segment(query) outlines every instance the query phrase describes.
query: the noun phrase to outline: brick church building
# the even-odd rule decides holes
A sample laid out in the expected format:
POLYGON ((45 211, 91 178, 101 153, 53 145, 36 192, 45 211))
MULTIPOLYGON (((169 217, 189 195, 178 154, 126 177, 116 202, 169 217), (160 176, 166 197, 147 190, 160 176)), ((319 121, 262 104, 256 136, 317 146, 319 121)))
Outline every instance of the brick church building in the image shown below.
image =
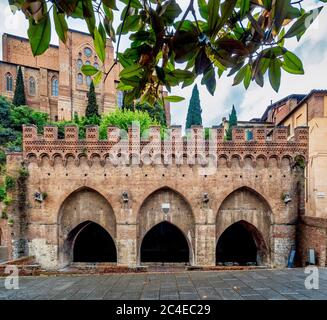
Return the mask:
MULTIPOLYGON (((106 54, 106 59, 103 66, 97 56, 93 44, 93 40, 89 34, 69 29, 67 44, 60 42, 59 46, 53 45, 42 55, 37 57, 33 56, 28 39, 9 34, 3 34, 2 41, 2 55, 3 61, 0 61, 0 94, 9 98, 13 98, 18 66, 22 67, 25 84, 25 89, 27 104, 37 110, 48 113, 52 121, 69 120, 76 114, 84 116, 87 103, 87 98, 91 77, 83 75, 80 69, 83 64, 91 64, 106 72, 114 62, 114 49, 111 41, 107 39, 106 54)), ((100 113, 108 113, 116 107, 122 105, 123 93, 116 90, 119 78, 120 66, 116 65, 104 83, 100 83, 96 88, 97 99, 100 113)))

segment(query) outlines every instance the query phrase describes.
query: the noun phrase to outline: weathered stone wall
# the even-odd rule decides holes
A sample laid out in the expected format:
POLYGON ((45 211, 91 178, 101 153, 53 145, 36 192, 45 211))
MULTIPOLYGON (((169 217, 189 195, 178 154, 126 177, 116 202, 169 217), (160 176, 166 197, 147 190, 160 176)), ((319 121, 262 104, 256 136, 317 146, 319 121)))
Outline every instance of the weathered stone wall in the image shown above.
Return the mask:
MULTIPOLYGON (((142 239, 152 226, 162 221, 172 222, 180 229, 188 241, 190 252, 190 263, 194 265, 215 265, 216 244, 221 233, 231 224, 241 220, 246 222, 261 249, 265 251, 265 263, 274 266, 285 266, 290 247, 295 240, 294 232, 299 211, 300 196, 297 187, 302 178, 302 173, 294 167, 296 156, 307 157, 307 128, 296 129, 296 140, 288 142, 286 128, 276 128, 271 141, 267 141, 265 129, 256 128, 253 141, 246 141, 244 129, 235 128, 233 134, 234 140, 225 142, 222 128, 214 128, 214 139, 201 145, 202 127, 193 127, 191 143, 181 139, 181 128, 173 127, 172 144, 167 147, 164 142, 160 142, 158 128, 151 128, 148 140, 134 144, 120 141, 115 128, 108 128, 108 140, 98 141, 98 127, 88 127, 85 140, 78 140, 76 127, 67 127, 65 140, 57 139, 56 127, 45 127, 44 137, 37 136, 35 127, 24 127, 24 153, 9 156, 7 161, 20 165, 16 158, 24 157, 24 165, 28 170, 26 212, 29 223, 24 235, 28 243, 28 255, 34 255, 37 261, 47 268, 54 268, 62 266, 69 262, 69 236, 75 227, 86 221, 93 221, 103 226, 110 234, 117 246, 118 265, 136 265, 140 263, 140 248, 142 239), (47 193, 46 199, 40 203, 34 199, 35 192, 47 193), (287 192, 293 200, 285 205, 282 197, 287 192), (126 165, 118 164, 116 160, 126 156, 129 160, 126 165), (170 203, 170 209, 166 215, 162 209, 163 203, 170 203), (194 156, 189 163, 186 157, 188 153, 194 156), (161 159, 170 159, 172 163, 162 163, 161 159), (111 151, 115 151, 117 157, 112 157, 111 151), (137 153, 138 148, 146 151, 137 153), (140 163, 133 161, 141 159, 140 163)), ((131 130, 128 137, 134 138, 140 133, 131 130)))

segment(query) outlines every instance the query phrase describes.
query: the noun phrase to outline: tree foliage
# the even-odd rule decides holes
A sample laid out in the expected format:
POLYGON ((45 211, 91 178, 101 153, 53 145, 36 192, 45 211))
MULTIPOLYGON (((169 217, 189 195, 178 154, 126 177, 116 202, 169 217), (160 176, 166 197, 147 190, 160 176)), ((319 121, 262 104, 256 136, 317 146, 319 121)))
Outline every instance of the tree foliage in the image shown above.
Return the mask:
POLYGON ((150 117, 150 115, 146 112, 136 110, 136 111, 117 109, 117 110, 108 114, 104 116, 101 122, 100 129, 100 138, 106 138, 107 134, 107 126, 115 126, 126 131, 127 133, 129 125, 131 127, 133 122, 139 122, 141 134, 152 125, 160 125, 160 123, 150 117))
POLYGON ((13 101, 13 104, 16 106, 26 105, 26 99, 25 94, 24 81, 21 66, 19 66, 17 74, 16 84, 15 89, 13 101))
POLYGON ((165 108, 157 102, 153 104, 155 105, 151 105, 147 103, 143 103, 143 104, 138 103, 135 105, 133 104, 128 106, 124 106, 123 108, 124 110, 139 111, 147 112, 152 119, 158 122, 161 126, 165 127, 167 126, 165 108))
POLYGON ((237 115, 234 105, 233 105, 231 113, 229 116, 228 124, 228 128, 227 128, 225 136, 226 140, 232 140, 232 128, 236 126, 237 126, 238 122, 237 115))
POLYGON ((197 85, 195 85, 193 89, 188 110, 186 122, 186 129, 190 129, 192 125, 202 125, 202 117, 201 115, 202 111, 200 103, 199 93, 197 85))
MULTIPOLYGON (((183 87, 191 85, 197 77, 201 77, 209 92, 214 95, 217 79, 224 73, 234 77, 234 85, 243 83, 246 89, 253 80, 260 86, 264 86, 264 75, 268 74, 269 81, 274 90, 279 91, 282 70, 294 74, 304 74, 302 61, 286 47, 286 41, 294 37, 299 40, 323 8, 323 4, 312 10, 304 10, 303 6, 308 0, 293 1, 285 0, 190 0, 186 11, 182 12, 177 0, 33 0, 8 0, 13 11, 22 10, 29 21, 28 35, 34 55, 40 55, 49 47, 51 35, 50 15, 53 15, 55 29, 61 41, 66 42, 68 29, 67 17, 85 20, 89 31, 93 38, 97 54, 103 63, 105 58, 106 35, 117 42, 117 56, 113 64, 105 73, 105 78, 118 62, 123 66, 120 76, 119 89, 127 92, 125 98, 128 105, 140 97, 141 103, 148 102, 152 105, 156 99, 163 105, 163 97, 160 97, 160 85, 165 86, 170 93, 171 87, 179 85, 183 87), (119 52, 120 36, 128 34, 132 44, 123 52, 119 52), (114 17, 120 16, 121 23, 116 30, 112 27, 114 17)), ((101 81, 103 72, 92 66, 85 66, 81 69, 86 74, 94 77, 95 82, 101 81)), ((321 0, 316 2, 326 3, 327 0, 321 0)))
POLYGON ((43 126, 47 124, 48 119, 48 115, 45 113, 33 110, 33 109, 27 106, 19 106, 17 107, 13 105, 5 98, 0 96, 0 149, 2 149, 2 153, 0 156, 1 157, 3 162, 3 152, 5 149, 13 151, 20 150, 22 143, 22 124, 33 124, 37 126, 39 133, 41 133, 43 129, 43 126))
POLYGON ((88 103, 86 109, 85 115, 87 118, 95 116, 99 116, 98 106, 97 103, 95 91, 95 87, 93 81, 92 81, 90 85, 88 96, 88 103))

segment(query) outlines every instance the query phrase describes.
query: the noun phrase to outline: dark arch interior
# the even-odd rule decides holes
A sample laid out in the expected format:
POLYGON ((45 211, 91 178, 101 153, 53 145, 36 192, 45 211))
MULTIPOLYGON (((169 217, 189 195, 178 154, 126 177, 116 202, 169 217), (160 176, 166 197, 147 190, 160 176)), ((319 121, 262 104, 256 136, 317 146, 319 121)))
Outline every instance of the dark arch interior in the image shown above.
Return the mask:
POLYGON ((189 249, 187 241, 184 236, 182 232, 175 226, 167 222, 162 222, 152 228, 145 236, 142 242, 141 249, 141 262, 189 262, 189 249))
POLYGON ((113 240, 107 231, 99 225, 90 221, 86 226, 82 227, 81 231, 78 233, 74 242, 73 253, 73 262, 116 262, 117 260, 116 248, 113 240))
POLYGON ((255 242, 253 236, 252 232, 248 229, 244 223, 239 222, 232 225, 226 229, 220 237, 216 249, 216 263, 224 263, 229 262, 236 263, 240 265, 246 265, 250 263, 255 264, 257 263, 257 247, 255 242))

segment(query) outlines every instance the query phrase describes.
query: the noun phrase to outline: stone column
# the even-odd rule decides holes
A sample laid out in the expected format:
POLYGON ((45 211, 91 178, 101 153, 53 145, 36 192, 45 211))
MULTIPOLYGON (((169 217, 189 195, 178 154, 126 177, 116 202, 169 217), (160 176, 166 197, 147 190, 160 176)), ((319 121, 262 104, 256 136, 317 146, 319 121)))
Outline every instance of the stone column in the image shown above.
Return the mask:
POLYGON ((131 219, 132 215, 132 209, 127 206, 121 209, 120 219, 117 222, 117 234, 116 238, 117 254, 117 264, 119 265, 132 267, 137 265, 137 224, 131 219))
POLYGON ((215 266, 215 248, 216 250, 215 231, 216 231, 215 224, 197 224, 195 227, 195 259, 194 264, 197 266, 215 266))

